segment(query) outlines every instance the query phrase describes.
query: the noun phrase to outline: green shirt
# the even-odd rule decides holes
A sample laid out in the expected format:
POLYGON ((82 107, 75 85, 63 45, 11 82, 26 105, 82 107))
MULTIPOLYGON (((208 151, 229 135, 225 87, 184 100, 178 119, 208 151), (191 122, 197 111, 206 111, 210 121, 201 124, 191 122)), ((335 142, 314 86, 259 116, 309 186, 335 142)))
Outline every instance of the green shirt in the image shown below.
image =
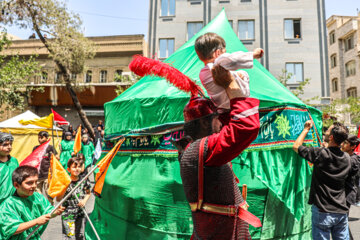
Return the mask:
POLYGON ((89 141, 88 144, 86 144, 82 143, 81 151, 80 152, 84 154, 85 162, 85 167, 89 167, 87 166, 91 165, 93 159, 93 155, 95 150, 93 143, 89 141))
POLYGON ((12 183, 12 174, 15 169, 19 166, 19 164, 16 158, 12 157, 10 157, 10 159, 6 162, 0 162, 0 205, 5 199, 14 194, 15 190, 15 189, 12 183))
POLYGON ((70 158, 71 158, 71 154, 74 150, 73 151, 74 145, 74 141, 61 140, 61 147, 60 162, 64 168, 65 169, 67 169, 67 163, 70 158))
MULTIPOLYGON (((36 227, 36 226, 16 235, 13 235, 18 228, 20 224, 33 220, 43 215, 50 213, 53 209, 53 207, 50 203, 44 196, 37 192, 36 192, 31 196, 24 198, 13 195, 6 199, 0 206, 0 222, 1 232, 0 230, 2 240, 24 240, 36 227)), ((47 224, 44 224, 32 235, 31 240, 41 240, 41 234, 45 231, 47 224)))

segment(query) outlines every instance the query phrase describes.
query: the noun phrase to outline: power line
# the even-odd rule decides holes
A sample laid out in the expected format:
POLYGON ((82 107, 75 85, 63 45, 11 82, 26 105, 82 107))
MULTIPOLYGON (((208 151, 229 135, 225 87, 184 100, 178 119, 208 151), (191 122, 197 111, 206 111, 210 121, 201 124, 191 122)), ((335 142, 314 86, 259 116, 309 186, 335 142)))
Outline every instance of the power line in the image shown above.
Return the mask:
POLYGON ((118 19, 127 20, 144 21, 148 21, 147 19, 137 18, 124 17, 114 16, 100 14, 88 12, 80 11, 76 11, 75 9, 75 13, 76 12, 88 15, 103 17, 118 19))

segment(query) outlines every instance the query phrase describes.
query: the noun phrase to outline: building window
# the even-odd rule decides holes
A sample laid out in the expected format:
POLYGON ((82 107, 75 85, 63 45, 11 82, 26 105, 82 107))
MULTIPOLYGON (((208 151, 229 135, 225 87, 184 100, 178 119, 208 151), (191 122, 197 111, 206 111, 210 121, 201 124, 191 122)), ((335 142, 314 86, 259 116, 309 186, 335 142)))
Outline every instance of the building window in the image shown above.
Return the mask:
POLYGON ((159 57, 160 59, 167 58, 174 52, 174 39, 159 39, 159 57))
POLYGON ((161 15, 159 16, 175 16, 175 0, 161 0, 161 15))
POLYGON ((105 70, 101 70, 100 73, 100 82, 102 83, 106 83, 107 81, 107 71, 105 70))
POLYGON ((233 20, 228 20, 229 23, 232 29, 233 29, 233 20))
POLYGON ((195 35, 202 29, 203 25, 203 23, 201 22, 188 22, 187 25, 187 40, 191 39, 194 35, 195 35))
POLYGON ((357 88, 356 87, 352 87, 348 89, 347 90, 347 97, 352 97, 357 98, 357 88))
POLYGON ((61 81, 61 73, 57 72, 56 74, 55 72, 55 83, 60 83, 61 81))
POLYGON ((251 2, 251 0, 240 0, 240 2, 251 2))
POLYGON ((332 31, 329 35, 329 39, 330 45, 334 44, 336 40, 335 37, 335 31, 332 31))
POLYGON ((338 79, 336 78, 332 80, 332 92, 337 92, 338 90, 338 79))
POLYGON ((77 75, 78 74, 75 74, 71 73, 70 78, 71 81, 76 81, 77 75))
POLYGON ((345 51, 346 51, 350 50, 354 48, 354 41, 353 36, 350 36, 350 37, 344 40, 345 46, 345 51))
POLYGON ((230 3, 230 0, 219 0, 219 4, 223 4, 230 3))
POLYGON ((303 76, 303 63, 286 63, 286 69, 287 73, 291 75, 290 80, 289 78, 288 83, 295 83, 302 82, 304 81, 303 76))
POLYGON ((354 61, 350 61, 345 64, 346 72, 346 77, 348 77, 356 75, 355 61, 353 60, 354 61))
POLYGON ((238 25, 238 36, 240 40, 253 40, 255 39, 254 32, 254 20, 239 20, 238 25))
POLYGON ((92 80, 92 71, 90 70, 88 70, 85 75, 85 83, 90 83, 92 80))
POLYGON ((285 19, 284 22, 285 35, 285 39, 297 39, 301 38, 301 20, 299 19, 285 19))
POLYGON ((332 56, 331 54, 331 68, 333 68, 337 66, 336 55, 337 54, 333 54, 332 56))
POLYGON ((46 83, 48 79, 48 73, 45 71, 44 70, 41 74, 41 80, 40 78, 41 82, 42 83, 46 83))
POLYGON ((114 81, 117 82, 121 82, 122 80, 122 76, 123 70, 121 70, 119 69, 115 71, 114 81))

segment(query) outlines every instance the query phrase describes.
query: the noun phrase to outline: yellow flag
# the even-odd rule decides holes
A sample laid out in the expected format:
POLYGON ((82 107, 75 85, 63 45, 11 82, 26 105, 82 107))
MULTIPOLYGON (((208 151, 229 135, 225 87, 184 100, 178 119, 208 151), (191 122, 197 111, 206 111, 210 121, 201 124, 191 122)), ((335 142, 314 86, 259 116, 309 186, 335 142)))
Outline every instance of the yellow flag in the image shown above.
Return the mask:
POLYGON ((97 165, 99 169, 99 171, 96 175, 95 179, 96 183, 93 190, 96 195, 100 196, 101 194, 104 183, 106 173, 111 162, 118 151, 122 143, 124 142, 125 138, 121 139, 117 142, 117 143, 97 165))
POLYGON ((76 134, 74 146, 73 148, 75 155, 81 150, 81 124, 78 129, 76 134))
POLYGON ((42 127, 48 128, 52 128, 53 126, 53 113, 51 113, 51 114, 45 117, 32 119, 33 120, 19 120, 19 123, 23 125, 27 125, 31 124, 42 127))
POLYGON ((70 184, 71 183, 71 179, 70 177, 59 161, 55 158, 53 154, 51 156, 49 173, 48 178, 48 185, 49 183, 48 192, 49 196, 53 198, 63 195, 70 184))

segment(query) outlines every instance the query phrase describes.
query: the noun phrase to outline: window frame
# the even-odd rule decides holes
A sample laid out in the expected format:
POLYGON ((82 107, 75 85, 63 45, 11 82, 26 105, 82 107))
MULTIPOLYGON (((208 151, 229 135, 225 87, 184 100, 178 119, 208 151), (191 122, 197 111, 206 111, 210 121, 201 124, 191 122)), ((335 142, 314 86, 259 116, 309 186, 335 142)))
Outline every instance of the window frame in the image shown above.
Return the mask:
POLYGON ((107 77, 108 73, 107 75, 108 71, 106 70, 100 70, 100 75, 99 82, 102 83, 106 83, 107 81, 107 77), (103 77, 105 74, 105 81, 103 81, 103 77))
POLYGON ((92 81, 92 70, 87 70, 84 77, 84 82, 87 83, 91 83, 92 81), (90 79, 90 81, 87 80, 90 79))
POLYGON ((356 75, 356 64, 355 60, 351 60, 346 63, 345 64, 345 76, 347 77, 351 77, 356 75), (350 67, 354 66, 353 67, 353 68, 350 67))
POLYGON ((329 35, 329 44, 331 45, 335 43, 336 41, 335 34, 335 30, 334 30, 330 32, 329 35))
POLYGON ((333 68, 337 67, 337 54, 335 53, 331 55, 330 58, 331 68, 333 68))
POLYGON ((352 33, 352 35, 344 39, 345 51, 346 52, 352 49, 354 49, 355 46, 354 41, 354 36, 352 33), (351 45, 350 47, 348 46, 349 40, 351 41, 351 45))
POLYGON ((347 92, 347 97, 350 98, 348 97, 353 97, 357 98, 357 88, 355 87, 351 87, 349 88, 348 88, 346 92, 347 92))
POLYGON ((176 0, 161 0, 160 3, 160 12, 159 16, 162 17, 175 17, 176 13, 176 0), (167 12, 165 16, 163 13, 163 7, 162 5, 163 1, 167 1, 167 12), (172 15, 170 12, 170 2, 173 2, 174 6, 174 11, 172 15))
POLYGON ((285 41, 286 40, 301 40, 302 38, 302 19, 300 18, 284 18, 283 25, 284 30, 283 32, 285 41), (287 37, 286 30, 286 21, 288 21, 291 20, 292 22, 292 33, 293 37, 289 38, 287 37), (299 28, 300 34, 299 38, 296 38, 294 25, 294 21, 295 21, 298 20, 299 22, 299 28))
POLYGON ((188 41, 200 31, 201 31, 201 30, 204 26, 204 25, 203 21, 189 21, 191 22, 187 22, 186 26, 187 30, 186 33, 187 41, 188 41), (195 33, 194 34, 193 36, 189 37, 189 24, 201 24, 201 28, 195 33))
POLYGON ((175 52, 175 38, 159 38, 158 54, 158 58, 161 59, 165 59, 169 57, 170 56, 175 52), (166 40, 166 52, 165 57, 161 57, 161 40, 166 40), (173 52, 169 54, 169 40, 172 40, 173 42, 173 52))
MULTIPOLYGON (((240 19, 238 20, 237 29, 237 35, 239 39, 239 40, 244 41, 255 41, 256 37, 254 36, 256 35, 255 28, 255 19, 240 19), (251 22, 253 23, 253 38, 240 38, 240 22, 247 22, 247 26, 248 28, 248 23, 251 22)), ((248 33, 248 29, 247 27, 247 31, 248 33)))
POLYGON ((302 82, 304 82, 305 78, 304 77, 304 63, 302 62, 286 62, 285 65, 285 69, 287 72, 287 74, 291 73, 292 75, 290 79, 288 80, 287 84, 298 84, 302 82), (292 79, 294 76, 296 80, 296 65, 300 65, 302 66, 301 71, 302 71, 301 74, 302 80, 300 81, 292 81, 292 79), (294 70, 295 74, 292 72, 287 71, 288 68, 287 67, 288 63, 290 66, 290 64, 294 65, 294 70))
POLYGON ((338 87, 338 78, 333 78, 332 81, 332 92, 338 92, 339 88, 338 87))

